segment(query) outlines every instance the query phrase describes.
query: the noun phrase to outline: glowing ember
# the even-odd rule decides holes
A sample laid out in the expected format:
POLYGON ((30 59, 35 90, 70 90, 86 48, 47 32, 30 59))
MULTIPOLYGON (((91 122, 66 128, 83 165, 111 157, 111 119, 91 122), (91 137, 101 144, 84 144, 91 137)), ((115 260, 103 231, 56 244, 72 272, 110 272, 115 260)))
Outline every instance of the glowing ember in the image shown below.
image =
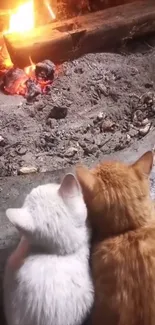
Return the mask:
POLYGON ((40 63, 39 63, 35 66, 32 62, 31 66, 27 67, 23 70, 16 68, 12 68, 7 71, 4 75, 3 80, 3 88, 7 93, 12 94, 16 94, 25 96, 28 100, 33 100, 33 98, 42 93, 46 93, 48 85, 52 84, 54 77, 56 69, 55 65, 50 61, 46 60, 40 63))
POLYGON ((26 86, 25 82, 26 82, 28 78, 24 71, 20 69, 17 68, 17 69, 12 68, 8 70, 4 76, 3 80, 4 86, 4 90, 8 93, 12 94, 12 95, 16 94, 21 95, 25 95, 26 90, 26 86))
POLYGON ((33 29, 35 24, 34 21, 35 21, 34 16, 34 5, 33 0, 30 0, 25 3, 19 6, 14 13, 11 14, 9 28, 10 29, 6 32, 8 33, 12 33, 16 32, 21 33, 32 30, 33 29))

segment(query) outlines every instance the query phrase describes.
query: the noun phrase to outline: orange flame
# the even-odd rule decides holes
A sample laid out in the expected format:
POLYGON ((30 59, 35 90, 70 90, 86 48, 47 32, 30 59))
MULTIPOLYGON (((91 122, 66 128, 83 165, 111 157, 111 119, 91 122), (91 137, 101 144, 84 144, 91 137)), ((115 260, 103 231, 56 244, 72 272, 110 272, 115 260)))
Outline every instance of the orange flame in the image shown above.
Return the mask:
POLYGON ((44 3, 47 8, 52 19, 55 19, 56 17, 53 11, 53 10, 50 5, 48 0, 44 0, 44 3))
POLYGON ((24 72, 25 72, 27 76, 32 77, 34 77, 35 71, 35 67, 36 67, 31 58, 30 56, 29 58, 30 62, 30 66, 28 66, 24 68, 24 72))
POLYGON ((29 31, 33 29, 35 25, 34 12, 34 5, 33 0, 30 0, 21 5, 16 9, 14 13, 11 14, 10 19, 9 28, 7 32, 5 33, 21 33, 29 31))
MULTIPOLYGON (((30 31, 35 27, 35 23, 34 4, 34 0, 27 0, 25 3, 17 7, 15 11, 13 12, 11 12, 9 25, 9 29, 8 30, 4 32, 5 34, 16 33, 22 33, 30 31)), ((52 19, 55 19, 56 17, 50 5, 48 0, 44 0, 44 4, 48 10, 49 13, 52 19)))
POLYGON ((1 47, 0 45, 0 70, 1 72, 7 70, 12 67, 13 67, 13 64, 10 57, 4 42, 3 43, 1 47))

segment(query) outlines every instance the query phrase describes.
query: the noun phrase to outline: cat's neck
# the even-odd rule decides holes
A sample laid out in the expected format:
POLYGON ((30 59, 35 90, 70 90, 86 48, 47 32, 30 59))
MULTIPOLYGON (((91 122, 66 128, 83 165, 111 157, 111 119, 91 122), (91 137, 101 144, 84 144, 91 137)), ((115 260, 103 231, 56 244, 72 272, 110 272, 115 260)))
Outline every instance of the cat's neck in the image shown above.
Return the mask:
POLYGON ((60 258, 71 257, 75 257, 76 255, 76 259, 79 258, 83 260, 83 261, 87 261, 89 257, 90 247, 87 245, 82 245, 75 251, 71 251, 68 253, 56 251, 54 249, 50 249, 39 247, 39 246, 34 244, 30 244, 29 255, 47 255, 47 256, 51 255, 51 257, 54 256, 56 256, 60 258))
POLYGON ((101 241, 108 238, 117 236, 125 234, 131 231, 134 231, 141 228, 146 226, 155 222, 155 202, 149 198, 143 202, 140 202, 138 205, 133 202, 132 203, 128 208, 122 211, 118 209, 118 210, 113 209, 112 213, 113 217, 113 223, 112 223, 108 221, 112 219, 110 218, 109 217, 109 212, 105 219, 105 215, 104 217, 104 226, 100 227, 94 227, 93 238, 93 242, 97 240, 97 241, 101 241))
MULTIPOLYGON (((137 214, 136 218, 137 224, 137 228, 143 226, 144 226, 153 221, 155 221, 155 202, 149 197, 148 199, 138 205, 136 210, 135 213, 137 214)), ((134 216, 133 214, 133 218, 134 220, 134 216)), ((134 210, 133 213, 134 215, 134 210)))
POLYGON ((51 255, 64 256, 77 254, 77 255, 82 253, 87 255, 89 251, 89 244, 90 240, 89 239, 90 237, 87 233, 87 236, 85 236, 85 241, 81 241, 81 243, 76 243, 76 241, 74 246, 74 243, 68 247, 64 245, 57 246, 57 245, 47 243, 43 244, 44 243, 40 244, 39 242, 32 241, 28 239, 28 240, 30 247, 30 254, 41 255, 41 254, 46 255, 51 255))
POLYGON ((89 229, 85 227, 81 227, 81 229, 75 229, 70 234, 68 230, 67 235, 62 233, 58 233, 57 236, 45 237, 39 238, 38 240, 38 236, 34 234, 32 238, 30 238, 30 241, 33 251, 39 252, 44 254, 63 255, 61 256, 73 254, 80 250, 83 247, 88 247, 89 245, 91 233, 90 229, 89 229))

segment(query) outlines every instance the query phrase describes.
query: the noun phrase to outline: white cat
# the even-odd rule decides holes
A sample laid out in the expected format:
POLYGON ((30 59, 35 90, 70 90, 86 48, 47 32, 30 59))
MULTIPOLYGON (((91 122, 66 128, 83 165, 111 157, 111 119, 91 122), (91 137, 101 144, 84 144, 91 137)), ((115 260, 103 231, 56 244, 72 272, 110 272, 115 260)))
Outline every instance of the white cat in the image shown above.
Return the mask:
POLYGON ((4 303, 6 316, 8 325, 81 325, 90 311, 94 300, 93 286, 90 273, 89 264, 89 253, 90 231, 86 224, 87 212, 80 187, 75 177, 71 174, 67 174, 64 178, 61 185, 55 184, 51 184, 40 186, 32 190, 26 199, 21 209, 8 209, 6 212, 8 218, 23 235, 21 242, 9 260, 6 267, 4 283, 4 303))

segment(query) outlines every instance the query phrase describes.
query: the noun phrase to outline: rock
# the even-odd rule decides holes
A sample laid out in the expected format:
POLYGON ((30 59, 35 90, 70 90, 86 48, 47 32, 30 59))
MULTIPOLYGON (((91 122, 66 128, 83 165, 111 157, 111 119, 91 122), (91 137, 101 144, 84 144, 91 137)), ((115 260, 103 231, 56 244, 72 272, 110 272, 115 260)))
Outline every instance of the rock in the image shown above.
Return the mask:
POLYGON ((18 155, 22 156, 26 154, 27 150, 25 147, 20 147, 15 150, 15 151, 18 155))
POLYGON ((79 146, 83 149, 87 148, 86 147, 86 145, 85 141, 81 140, 79 142, 79 146))
POLYGON ((42 173, 46 173, 48 171, 47 168, 43 167, 41 168, 40 169, 41 174, 42 173))
POLYGON ((68 157, 73 157, 78 151, 78 149, 74 147, 72 147, 68 148, 68 149, 64 154, 65 157, 70 158, 68 157))
POLYGON ((0 134, 0 146, 3 147, 6 145, 6 141, 0 134))
POLYGON ((85 142, 89 144, 89 143, 94 144, 95 143, 95 139, 93 138, 91 133, 86 135, 85 134, 84 140, 85 142))
POLYGON ((112 88, 111 88, 109 92, 109 94, 115 103, 116 102, 117 102, 119 98, 120 95, 119 94, 117 90, 118 89, 112 88))
POLYGON ((147 83, 146 82, 144 86, 146 86, 144 87, 148 89, 153 87, 153 82, 148 82, 147 83))
POLYGON ((141 123, 142 126, 146 126, 149 122, 148 118, 145 118, 141 123))
POLYGON ((97 152, 96 150, 95 157, 98 158, 99 158, 100 154, 100 150, 98 150, 97 152))
POLYGON ((84 155, 88 155, 88 156, 92 154, 93 154, 97 153, 95 152, 98 151, 98 147, 95 143, 94 145, 89 145, 83 148, 84 154, 84 155))
POLYGON ((100 126, 100 131, 103 132, 113 132, 114 130, 115 123, 110 120, 106 120, 102 122, 100 126))
POLYGON ((46 105, 43 101, 40 101, 35 104, 35 109, 38 111, 42 111, 43 109, 46 105))
POLYGON ((22 167, 18 170, 18 174, 22 175, 36 173, 39 171, 37 167, 31 166, 26 166, 28 167, 24 166, 26 167, 22 167))
POLYGON ((109 92, 106 86, 102 84, 99 84, 98 87, 98 91, 105 96, 108 96, 109 94, 109 92))
POLYGON ((68 110, 67 107, 61 106, 55 106, 53 107, 52 107, 50 112, 48 116, 48 118, 62 119, 66 117, 67 115, 68 110))
POLYGON ((126 136, 126 141, 128 144, 131 140, 131 137, 128 133, 126 136))
POLYGON ((46 124, 52 128, 52 129, 56 127, 58 127, 58 123, 57 120, 49 118, 48 118, 46 122, 46 124))
POLYGON ((132 138, 136 137, 138 133, 138 129, 134 128, 131 124, 131 127, 129 131, 129 134, 131 138, 132 138))
POLYGON ((100 112, 97 116, 97 120, 100 121, 105 117, 105 114, 102 112, 100 112))
POLYGON ((152 92, 147 92, 149 93, 145 93, 142 97, 141 99, 144 101, 142 102, 148 106, 152 106, 154 102, 154 93, 152 92))
POLYGON ((30 108, 32 109, 29 109, 28 113, 30 117, 33 117, 31 118, 35 117, 35 114, 34 107, 30 108))
POLYGON ((2 156, 5 152, 5 151, 4 147, 0 147, 0 156, 2 156))
POLYGON ((97 105, 98 101, 98 98, 94 98, 94 95, 91 96, 93 97, 90 101, 92 105, 97 105))
POLYGON ((137 109, 139 110, 136 110, 133 116, 133 124, 137 126, 141 126, 141 124, 144 119, 144 114, 141 110, 137 109))
POLYGON ((45 133, 44 135, 44 139, 47 144, 51 143, 54 144, 58 144, 58 139, 55 134, 51 133, 45 133))
POLYGON ((151 127, 151 123, 149 123, 143 128, 139 129, 139 133, 141 136, 145 136, 149 131, 151 127))
POLYGON ((7 176, 7 168, 3 162, 1 160, 0 163, 0 177, 4 177, 7 176))
POLYGON ((82 67, 75 67, 74 72, 79 74, 83 74, 84 72, 84 71, 82 67))
POLYGON ((84 129, 84 133, 87 133, 91 128, 92 126, 93 128, 93 122, 91 126, 91 124, 87 124, 87 125, 84 129))

